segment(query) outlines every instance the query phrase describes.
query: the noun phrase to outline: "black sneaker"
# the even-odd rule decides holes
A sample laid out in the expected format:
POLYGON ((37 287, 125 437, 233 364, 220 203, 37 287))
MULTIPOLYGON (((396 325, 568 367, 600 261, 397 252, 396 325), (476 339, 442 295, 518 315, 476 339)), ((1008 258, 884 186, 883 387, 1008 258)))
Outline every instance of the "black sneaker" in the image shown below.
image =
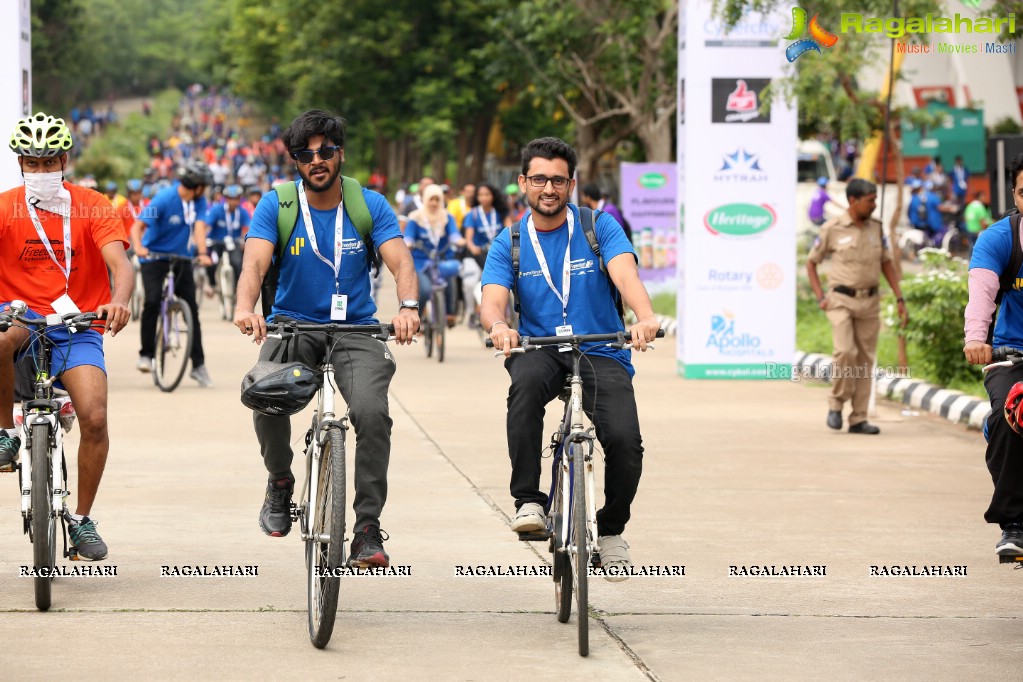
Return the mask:
POLYGON ((14 463, 18 460, 21 444, 21 440, 16 431, 0 430, 0 471, 10 471, 14 469, 14 463))
POLYGON ((291 503, 293 492, 293 481, 289 479, 282 479, 268 482, 266 496, 260 512, 259 524, 264 533, 273 537, 282 537, 287 535, 290 531, 292 523, 291 510, 291 503))
POLYGON ((1000 541, 996 545, 996 554, 1003 556, 1023 556, 1023 523, 1010 523, 1005 525, 1000 541))
POLYGON ((85 515, 81 520, 77 520, 72 517, 69 511, 64 509, 64 518, 71 544, 76 551, 79 560, 99 561, 107 557, 108 550, 107 546, 96 532, 96 523, 85 515))
POLYGON ((361 531, 357 531, 352 542, 351 551, 348 563, 349 567, 364 568, 389 566, 389 557, 382 547, 382 542, 389 537, 377 527, 367 525, 361 531))

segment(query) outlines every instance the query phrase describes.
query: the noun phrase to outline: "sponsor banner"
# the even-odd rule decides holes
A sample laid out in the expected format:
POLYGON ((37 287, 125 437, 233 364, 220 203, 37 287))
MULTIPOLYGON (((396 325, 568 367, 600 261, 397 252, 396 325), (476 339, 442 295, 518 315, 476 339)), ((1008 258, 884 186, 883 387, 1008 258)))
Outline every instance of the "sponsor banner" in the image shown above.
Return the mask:
POLYGON ((677 168, 675 163, 622 163, 621 168, 620 209, 632 228, 634 246, 639 260, 640 276, 650 293, 676 290, 676 268, 678 253, 679 223, 676 212, 678 183, 676 176, 677 168))
POLYGON ((678 134, 680 174, 687 178, 679 204, 685 248, 679 250, 679 308, 684 311, 678 350, 682 374, 694 378, 781 378, 767 371, 767 362, 776 365, 791 361, 795 344, 795 206, 797 125, 795 109, 780 97, 764 108, 764 91, 782 76, 787 62, 783 37, 792 27, 784 9, 767 14, 745 13, 733 32, 725 35, 719 21, 711 17, 711 0, 696 0, 684 3, 686 39, 680 38, 680 79, 684 77, 686 114, 678 134))
MULTIPOLYGON (((10 131, 18 119, 32 114, 31 43, 31 9, 29 0, 7 0, 0 4, 0 24, 5 38, 0 41, 0 62, 5 66, 0 72, 0 130, 10 131)), ((22 184, 21 172, 15 154, 7 154, 7 158, 0 166, 0 187, 5 189, 22 184)))

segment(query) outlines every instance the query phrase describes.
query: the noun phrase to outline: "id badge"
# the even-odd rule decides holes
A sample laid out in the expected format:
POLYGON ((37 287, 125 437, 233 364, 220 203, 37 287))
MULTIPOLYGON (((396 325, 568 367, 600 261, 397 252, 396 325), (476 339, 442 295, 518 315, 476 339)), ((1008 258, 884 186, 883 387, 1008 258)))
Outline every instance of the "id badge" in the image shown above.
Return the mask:
POLYGON ((69 295, 66 293, 51 303, 54 312, 60 315, 77 314, 81 312, 69 295))
POLYGON ((330 319, 334 321, 345 321, 347 318, 347 295, 333 294, 331 300, 330 319))
MULTIPOLYGON (((573 335, 573 330, 572 325, 567 324, 556 327, 556 336, 564 336, 569 337, 573 335)), ((559 352, 570 352, 573 347, 565 345, 563 346, 559 346, 559 352)))

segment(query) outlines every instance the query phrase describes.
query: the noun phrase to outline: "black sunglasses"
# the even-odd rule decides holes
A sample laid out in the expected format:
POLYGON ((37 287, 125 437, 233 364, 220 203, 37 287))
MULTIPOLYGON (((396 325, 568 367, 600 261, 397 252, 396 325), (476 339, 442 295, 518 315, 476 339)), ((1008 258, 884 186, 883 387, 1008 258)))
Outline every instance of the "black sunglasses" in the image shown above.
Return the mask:
POLYGON ((308 149, 297 152, 292 152, 290 156, 302 164, 311 164, 318 153, 320 160, 326 161, 331 160, 341 148, 337 146, 322 146, 316 150, 308 149))

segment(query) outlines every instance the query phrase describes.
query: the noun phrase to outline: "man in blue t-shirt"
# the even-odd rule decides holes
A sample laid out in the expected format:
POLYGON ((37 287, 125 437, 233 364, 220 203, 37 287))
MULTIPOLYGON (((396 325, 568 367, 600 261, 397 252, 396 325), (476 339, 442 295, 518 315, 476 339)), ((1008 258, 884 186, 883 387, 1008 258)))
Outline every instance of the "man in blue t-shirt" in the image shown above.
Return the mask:
MULTIPOLYGON (((517 284, 513 282, 510 231, 505 229, 494 239, 482 276, 483 294, 479 316, 495 347, 505 351, 511 382, 508 400, 507 435, 512 468, 510 490, 518 510, 510 528, 519 533, 545 530, 547 495, 539 490, 541 447, 545 406, 559 395, 572 368, 572 355, 551 347, 528 353, 511 355, 511 348, 518 345, 520 336, 555 336, 560 331, 578 335, 619 332, 625 330, 614 303, 613 286, 640 321, 630 329, 635 347, 644 352, 660 328, 647 293, 639 277, 635 252, 619 224, 605 212, 596 213, 594 229, 607 269, 607 276, 600 270, 580 224, 580 210, 568 202, 575 184, 576 151, 564 141, 551 137, 532 140, 522 151, 522 172, 517 181, 532 211, 520 220, 520 254, 517 284), (504 316, 514 286, 520 307, 519 330, 511 329, 504 316), (567 289, 559 274, 566 259, 570 262, 567 289), (533 245, 538 244, 544 258, 539 259, 533 245)), ((598 549, 603 567, 611 567, 607 580, 626 580, 631 561, 623 534, 641 475, 643 449, 632 381, 634 373, 630 353, 592 344, 582 365, 585 410, 591 414, 605 455, 604 505, 597 513, 598 549)))
POLYGON ((132 243, 140 260, 140 267, 145 293, 145 301, 141 318, 141 347, 137 368, 143 372, 151 371, 156 341, 156 330, 164 279, 172 266, 175 270, 175 294, 190 307, 193 321, 194 335, 191 355, 192 369, 189 375, 203 387, 211 387, 212 383, 204 363, 201 327, 196 300, 196 293, 191 264, 184 261, 172 262, 158 258, 150 259, 150 252, 190 257, 190 246, 194 243, 199 263, 208 267, 212 262, 206 250, 206 218, 207 208, 205 192, 212 182, 212 176, 207 165, 198 160, 191 160, 179 169, 179 181, 157 193, 132 227, 132 243))
MULTIPOLYGON (((282 138, 297 166, 299 215, 280 261, 280 278, 270 320, 299 320, 316 323, 376 324, 376 306, 370 294, 370 271, 364 243, 345 209, 340 172, 344 157, 345 121, 327 112, 312 109, 293 120, 282 138)), ((354 567, 387 567, 390 559, 383 548, 380 517, 386 497, 391 427, 387 397, 396 362, 386 344, 364 334, 344 334, 331 350, 335 380, 349 408, 356 435, 355 468, 355 531, 348 564, 354 567)), ((279 362, 281 339, 267 339, 266 321, 253 310, 278 244, 278 195, 274 189, 263 196, 255 208, 247 238, 234 321, 239 330, 262 345, 259 362, 279 362)), ((419 326, 417 279, 413 261, 389 204, 381 194, 362 188, 363 197, 373 221, 372 243, 395 278, 400 312, 392 319, 398 344, 410 344, 419 326)), ((253 413, 255 430, 269 479, 258 522, 265 534, 276 537, 287 535, 291 527, 290 505, 294 487, 290 417, 253 413)), ((288 359, 318 368, 327 350, 324 337, 309 333, 288 343, 288 359)))
MULTIPOLYGON (((243 190, 239 184, 225 186, 223 193, 224 201, 213 204, 206 215, 206 222, 209 228, 207 236, 207 245, 211 253, 216 255, 216 259, 227 257, 234 271, 236 289, 242 266, 242 240, 248 229, 251 217, 248 211, 241 206, 243 190)), ((216 282, 216 265, 211 265, 208 269, 208 278, 211 283, 216 282)))
MULTIPOLYGON (((1016 273, 1013 288, 1003 294, 992 335, 992 343, 988 344, 988 333, 995 310, 1001 275, 1009 266, 1012 253, 1012 228, 1017 216, 1007 216, 980 233, 972 254, 969 272, 969 298, 965 313, 965 356, 970 363, 984 365, 992 362, 992 346, 1023 349, 1023 292, 1020 288, 1023 269, 1016 273)), ((1004 556, 1023 556, 1023 436, 1009 424, 1004 408, 1007 398, 1017 382, 1023 381, 1023 364, 1009 367, 996 367, 988 371, 984 381, 992 409, 984 428, 987 437, 986 462, 994 484, 993 497, 984 516, 987 523, 998 523, 1003 531, 995 552, 1004 556)), ((1016 209, 1023 211, 1023 154, 1015 156, 1009 167, 1016 209)), ((1018 409, 1011 411, 1019 429, 1020 413, 1018 409)))

